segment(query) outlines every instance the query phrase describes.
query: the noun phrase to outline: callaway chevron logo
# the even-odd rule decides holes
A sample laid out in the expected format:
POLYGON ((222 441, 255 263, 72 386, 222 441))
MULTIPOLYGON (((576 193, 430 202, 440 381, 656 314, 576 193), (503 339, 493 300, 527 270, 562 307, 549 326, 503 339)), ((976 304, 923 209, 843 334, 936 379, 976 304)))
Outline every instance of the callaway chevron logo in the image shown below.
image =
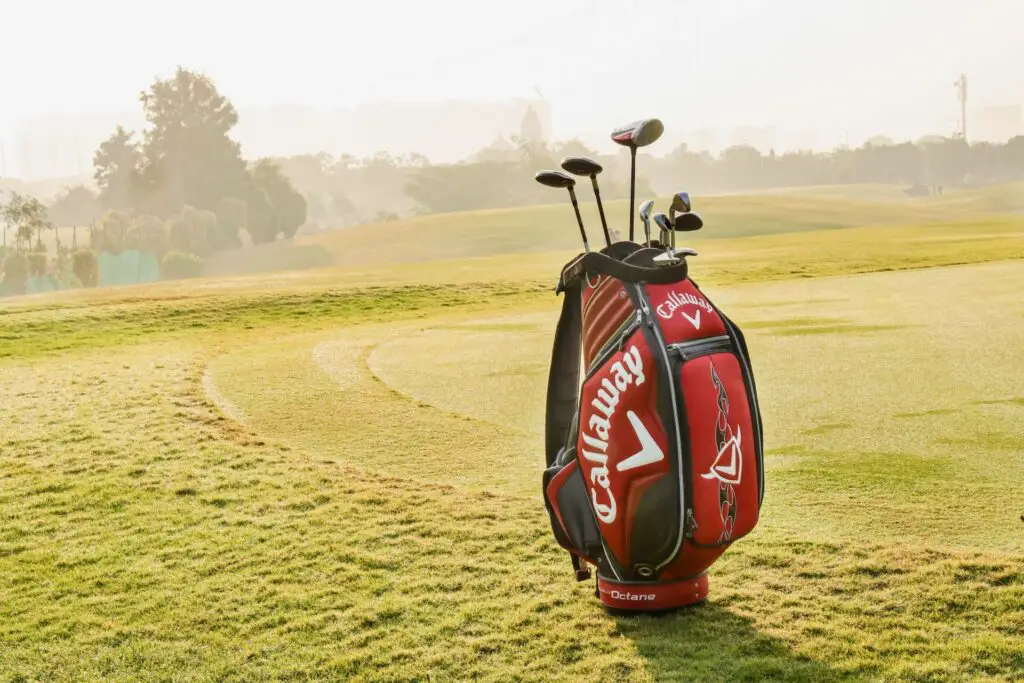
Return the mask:
POLYGON ((668 294, 665 302, 659 305, 656 309, 658 316, 666 320, 670 319, 676 311, 692 325, 695 329, 699 330, 701 325, 701 309, 709 313, 714 313, 713 308, 706 299, 686 292, 681 293, 673 291, 668 294), (688 305, 696 305, 697 309, 692 315, 682 308, 688 305))
MULTIPOLYGON (((599 520, 607 525, 613 523, 617 517, 617 502, 611 490, 611 482, 608 464, 608 449, 611 436, 611 419, 616 412, 622 395, 632 386, 642 385, 646 379, 641 355, 637 346, 633 345, 626 350, 621 360, 610 365, 608 375, 602 378, 596 396, 591 403, 593 410, 581 435, 585 446, 580 452, 589 470, 591 496, 595 512, 599 520)), ((616 464, 616 470, 622 472, 663 460, 665 456, 645 425, 633 411, 627 411, 626 416, 640 445, 640 450, 616 464)))

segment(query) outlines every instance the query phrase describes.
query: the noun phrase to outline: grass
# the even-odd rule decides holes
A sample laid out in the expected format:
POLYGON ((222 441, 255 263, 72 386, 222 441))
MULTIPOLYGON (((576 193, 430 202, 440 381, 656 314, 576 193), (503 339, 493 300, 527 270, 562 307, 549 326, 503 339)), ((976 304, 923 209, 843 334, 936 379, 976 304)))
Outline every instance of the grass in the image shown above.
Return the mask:
MULTIPOLYGON (((784 193, 694 197, 694 208, 705 217, 706 226, 693 241, 787 234, 866 226, 915 226, 945 222, 964 225, 975 221, 983 225, 1010 217, 1024 221, 1024 183, 949 192, 941 196, 878 201, 876 191, 849 190, 843 195, 816 192, 814 188, 784 193)), ((301 244, 318 245, 333 255, 339 265, 349 266, 443 259, 463 259, 501 254, 528 253, 579 249, 579 237, 568 201, 546 206, 434 215, 333 231, 300 239, 301 244)), ((593 245, 603 244, 596 205, 579 192, 581 212, 593 245)), ((606 201, 605 210, 612 230, 628 233, 628 200, 606 201)), ((655 211, 667 211, 670 198, 657 199, 655 211)), ((635 229, 642 236, 643 227, 637 219, 635 229)))
POLYGON ((575 584, 565 554, 554 544, 539 496, 544 385, 558 300, 551 291, 563 252, 254 276, 27 297, 0 306, 0 681, 597 679, 602 680, 1015 680, 1024 666, 1024 508, 1024 468, 1017 453, 1024 433, 1024 395, 1013 369, 1023 365, 1024 229, 1010 217, 969 222, 857 228, 706 241, 693 265, 695 278, 747 331, 761 393, 769 452, 763 522, 712 568, 710 604, 663 618, 609 617, 598 607, 590 584, 575 584))

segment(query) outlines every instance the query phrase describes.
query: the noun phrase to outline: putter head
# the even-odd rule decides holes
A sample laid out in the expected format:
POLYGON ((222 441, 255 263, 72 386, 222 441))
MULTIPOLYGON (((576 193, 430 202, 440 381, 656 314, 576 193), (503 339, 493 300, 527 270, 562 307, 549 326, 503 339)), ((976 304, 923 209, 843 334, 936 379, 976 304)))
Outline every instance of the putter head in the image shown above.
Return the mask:
POLYGON ((549 187, 558 188, 573 188, 576 182, 575 179, 568 175, 558 171, 545 170, 535 173, 535 180, 541 184, 549 187))
POLYGON ((673 197, 670 207, 670 212, 681 214, 689 213, 691 210, 691 203, 690 198, 687 192, 678 192, 673 197))
POLYGON ((591 159, 580 157, 565 157, 561 163, 561 168, 567 172, 577 176, 594 176, 602 172, 603 169, 601 165, 591 159))
POLYGON ((634 148, 647 146, 658 140, 664 131, 664 124, 658 118, 653 118, 635 121, 612 131, 611 139, 618 144, 634 148))
POLYGON ((645 223, 649 223, 650 213, 653 208, 654 204, 654 200, 646 200, 639 208, 639 214, 641 218, 645 223))
POLYGON ((675 217, 673 223, 673 229, 676 231, 695 231, 700 230, 703 226, 703 222, 699 214, 695 213, 683 213, 675 217))

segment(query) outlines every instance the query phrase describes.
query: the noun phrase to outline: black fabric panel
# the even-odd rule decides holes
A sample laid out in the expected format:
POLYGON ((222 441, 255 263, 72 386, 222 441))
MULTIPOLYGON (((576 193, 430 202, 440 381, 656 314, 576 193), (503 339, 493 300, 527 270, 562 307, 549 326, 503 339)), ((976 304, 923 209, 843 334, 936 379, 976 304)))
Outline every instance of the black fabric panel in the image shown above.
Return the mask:
POLYGON ((603 555, 603 548, 599 529, 591 507, 589 497, 581 468, 577 467, 556 494, 558 507, 565 525, 565 529, 572 544, 584 552, 587 556, 598 558, 603 555))
POLYGON ((578 407, 582 328, 581 291, 577 286, 566 290, 561 313, 556 329, 550 368, 546 402, 545 445, 546 466, 550 467, 555 461, 561 449, 566 443, 568 430, 578 407))

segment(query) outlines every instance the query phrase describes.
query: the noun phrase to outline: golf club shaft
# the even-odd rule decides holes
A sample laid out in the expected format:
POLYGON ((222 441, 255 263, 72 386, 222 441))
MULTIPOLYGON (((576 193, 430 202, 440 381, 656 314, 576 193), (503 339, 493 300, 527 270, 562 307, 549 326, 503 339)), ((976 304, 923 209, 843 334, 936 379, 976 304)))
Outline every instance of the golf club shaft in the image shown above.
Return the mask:
POLYGON ((631 165, 630 188, 630 205, 629 214, 630 218, 629 231, 629 238, 632 242, 634 238, 634 215, 635 189, 635 170, 636 148, 635 146, 631 146, 631 165))
POLYGON ((575 193, 573 188, 569 186, 568 190, 578 223, 585 250, 588 254, 590 251, 588 240, 583 223, 575 193))
POLYGON ((592 175, 591 178, 593 189, 599 212, 603 230, 607 245, 611 249, 611 240, 600 196, 596 175, 592 175))

